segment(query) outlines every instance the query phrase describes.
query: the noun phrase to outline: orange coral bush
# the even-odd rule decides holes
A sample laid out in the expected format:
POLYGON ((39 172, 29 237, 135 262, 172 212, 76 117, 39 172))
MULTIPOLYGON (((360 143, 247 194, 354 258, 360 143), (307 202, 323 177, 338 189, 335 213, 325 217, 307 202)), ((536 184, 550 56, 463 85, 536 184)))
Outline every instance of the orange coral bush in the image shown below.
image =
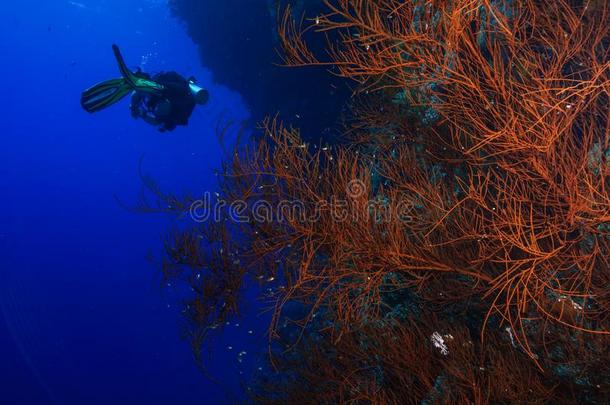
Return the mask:
MULTIPOLYGON (((426 399, 442 375, 450 381, 436 402, 543 401, 553 398, 602 398, 608 394, 610 315, 610 162, 610 31, 607 1, 464 0, 443 1, 327 0, 328 14, 313 17, 304 29, 286 13, 280 26, 286 64, 290 66, 321 65, 357 84, 344 146, 306 145, 297 131, 269 118, 262 124, 262 139, 232 153, 221 174, 222 197, 228 206, 240 201, 250 215, 246 221, 234 222, 227 213, 218 221, 178 233, 168 244, 167 274, 179 274, 183 267, 196 294, 187 311, 196 328, 194 346, 198 348, 205 335, 239 310, 239 292, 247 277, 270 287, 274 310, 271 338, 284 339, 280 324, 287 319, 286 304, 297 303, 307 309, 303 318, 291 319, 301 330, 287 345, 302 353, 296 364, 274 355, 276 367, 300 368, 300 388, 320 386, 318 394, 329 401, 366 400, 376 403, 402 403, 426 399), (459 318, 472 317, 469 326, 452 326, 454 354, 434 361, 429 339, 437 325, 454 325, 459 318), (316 55, 307 48, 306 37, 317 33, 329 35, 328 55, 316 55), (316 342, 328 352, 311 350, 311 324, 323 335, 316 342), (386 373, 377 381, 368 373, 372 364, 386 373), (329 352, 343 356, 347 363, 324 360, 329 352), (518 387, 531 382, 532 397, 518 387), (474 341, 472 352, 463 344, 474 341)), ((292 393, 295 400, 306 393, 294 387, 292 393)), ((176 206, 174 198, 156 194, 176 206)))
MULTIPOLYGON (((610 85, 608 6, 605 2, 473 1, 342 1, 327 1, 330 13, 315 18, 310 28, 323 32, 338 31, 338 40, 329 47, 329 60, 322 62, 308 50, 301 31, 286 17, 283 22, 283 40, 287 63, 292 66, 325 64, 334 67, 339 75, 358 81, 360 92, 399 92, 410 105, 431 107, 440 115, 440 124, 427 135, 461 162, 466 173, 456 179, 459 193, 447 188, 437 192, 426 183, 426 175, 418 182, 412 182, 412 158, 399 146, 394 151, 407 162, 381 158, 380 172, 394 184, 393 190, 403 190, 431 203, 425 207, 427 224, 417 224, 424 229, 416 248, 421 251, 426 245, 438 249, 437 255, 462 262, 452 266, 455 273, 469 273, 490 303, 488 315, 498 312, 517 333, 517 338, 531 356, 523 323, 527 319, 547 319, 590 333, 608 334, 608 225, 610 206, 608 187, 608 96, 610 85)), ((436 255, 428 250, 420 257, 430 259, 436 255)))

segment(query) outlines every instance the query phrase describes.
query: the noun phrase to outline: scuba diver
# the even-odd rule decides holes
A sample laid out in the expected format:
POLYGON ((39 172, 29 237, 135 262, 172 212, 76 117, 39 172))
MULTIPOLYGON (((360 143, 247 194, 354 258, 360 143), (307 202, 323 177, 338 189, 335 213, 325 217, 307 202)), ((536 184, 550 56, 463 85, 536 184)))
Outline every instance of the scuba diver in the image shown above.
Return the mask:
POLYGON ((87 112, 92 113, 102 110, 118 102, 128 95, 132 94, 130 107, 132 118, 141 118, 146 122, 158 128, 161 132, 174 130, 178 125, 186 126, 195 106, 206 104, 209 98, 208 91, 196 85, 194 77, 187 79, 175 72, 162 72, 152 76, 139 70, 131 72, 127 67, 117 45, 112 45, 113 50, 122 77, 105 81, 94 86, 84 91, 81 96, 81 105, 87 112))

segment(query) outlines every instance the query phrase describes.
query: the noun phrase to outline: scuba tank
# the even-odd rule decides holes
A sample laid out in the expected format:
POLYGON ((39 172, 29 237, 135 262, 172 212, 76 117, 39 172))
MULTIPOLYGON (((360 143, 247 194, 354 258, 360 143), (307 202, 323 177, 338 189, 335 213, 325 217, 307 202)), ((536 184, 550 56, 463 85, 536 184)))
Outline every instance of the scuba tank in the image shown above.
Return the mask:
POLYGON ((197 104, 202 105, 206 104, 209 98, 209 93, 207 90, 200 87, 195 83, 194 79, 190 78, 188 82, 189 82, 189 88, 197 103, 197 104))

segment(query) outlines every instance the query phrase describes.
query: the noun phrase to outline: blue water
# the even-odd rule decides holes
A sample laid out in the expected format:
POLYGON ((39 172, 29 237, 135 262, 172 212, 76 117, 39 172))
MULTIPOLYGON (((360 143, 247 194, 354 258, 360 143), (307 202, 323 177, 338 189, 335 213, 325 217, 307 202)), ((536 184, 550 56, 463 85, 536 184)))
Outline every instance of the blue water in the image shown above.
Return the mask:
POLYGON ((127 203, 134 202, 141 186, 137 164, 143 156, 143 169, 171 191, 214 190, 213 168, 218 168, 221 156, 214 129, 219 119, 244 120, 249 115, 238 94, 212 82, 212 75, 202 66, 196 48, 180 23, 169 15, 165 2, 158 0, 22 0, 3 4, 3 22, 0 27, 2 93, 0 103, 2 121, 0 159, 0 404, 85 404, 140 403, 154 404, 225 403, 227 391, 239 391, 239 368, 233 352, 221 350, 226 343, 244 347, 254 344, 242 329, 229 330, 215 357, 213 369, 221 377, 222 387, 204 378, 195 365, 188 345, 180 338, 179 306, 161 282, 159 271, 145 259, 149 252, 157 253, 171 219, 162 216, 140 215, 127 211, 116 202, 115 195, 127 203), (79 105, 80 92, 95 83, 118 75, 110 44, 119 44, 129 65, 149 71, 174 70, 186 76, 194 75, 211 93, 210 103, 195 110, 188 127, 164 134, 129 116, 127 100, 95 115, 86 114, 79 105))

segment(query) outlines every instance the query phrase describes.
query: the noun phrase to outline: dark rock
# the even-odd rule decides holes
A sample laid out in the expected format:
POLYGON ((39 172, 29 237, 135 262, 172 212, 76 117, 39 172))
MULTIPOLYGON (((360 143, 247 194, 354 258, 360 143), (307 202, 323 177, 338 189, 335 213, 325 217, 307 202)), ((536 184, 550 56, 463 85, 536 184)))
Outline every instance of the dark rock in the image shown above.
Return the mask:
MULTIPOLYGON (((349 92, 343 80, 331 75, 325 68, 290 68, 279 66, 281 59, 278 54, 277 13, 287 4, 287 0, 170 0, 170 6, 174 15, 186 21, 189 34, 198 46, 203 65, 211 70, 216 81, 241 93, 252 113, 254 120, 259 120, 268 115, 279 113, 281 118, 302 129, 303 137, 312 140, 332 132, 349 92)), ((322 10, 321 0, 293 2, 295 13, 299 17, 305 8, 308 16, 314 16, 322 10)), ((322 51, 325 44, 323 35, 315 35, 311 48, 322 51)))

